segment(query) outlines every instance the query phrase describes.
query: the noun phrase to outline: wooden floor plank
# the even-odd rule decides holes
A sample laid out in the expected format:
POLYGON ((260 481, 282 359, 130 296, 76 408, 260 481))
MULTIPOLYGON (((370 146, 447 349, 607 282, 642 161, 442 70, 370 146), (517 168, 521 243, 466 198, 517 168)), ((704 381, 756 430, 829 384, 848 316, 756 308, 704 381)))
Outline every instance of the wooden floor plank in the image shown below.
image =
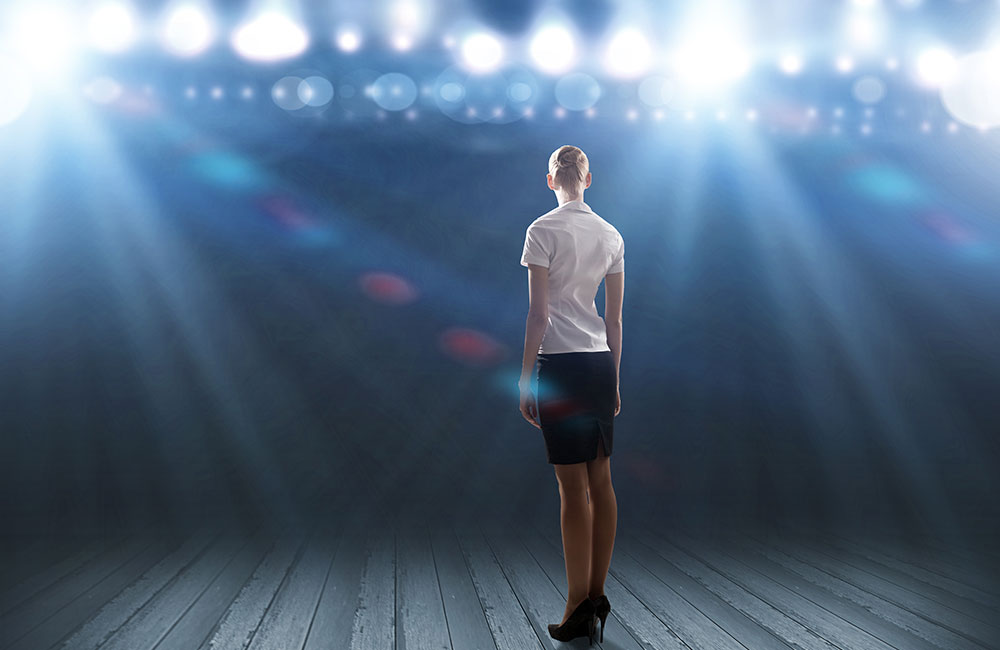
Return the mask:
POLYGON ((97 583, 113 573, 129 560, 143 551, 148 542, 140 538, 130 538, 117 545, 106 547, 96 556, 34 594, 29 598, 11 609, 0 619, 0 648, 5 648, 16 642, 91 588, 97 583))
POLYGON ((957 566, 941 561, 948 555, 945 551, 935 554, 914 552, 912 548, 901 543, 892 546, 874 539, 857 540, 840 535, 826 534, 822 538, 834 547, 904 573, 914 579, 937 587, 955 595, 977 602, 991 610, 996 617, 1000 618, 1000 596, 996 592, 1000 587, 1000 572, 985 564, 974 566, 957 566))
POLYGON ((839 597, 853 602, 891 623, 910 632, 943 650, 982 650, 981 646, 910 611, 783 552, 777 548, 782 544, 780 537, 752 537, 748 535, 743 541, 746 548, 794 572, 815 585, 839 597))
POLYGON ((683 550, 745 588, 836 646, 856 650, 893 650, 888 644, 861 628, 856 626, 850 618, 845 619, 811 600, 795 589, 799 584, 786 585, 770 578, 727 554, 718 546, 706 537, 693 538, 674 530, 668 540, 683 550))
POLYGON ((749 548, 745 533, 741 533, 739 537, 726 543, 724 548, 712 544, 713 549, 730 557, 768 579, 807 599, 889 646, 911 650, 939 650, 934 645, 922 637, 887 620, 848 598, 844 598, 818 586, 780 564, 772 561, 749 548))
POLYGON ((239 591, 259 564, 274 541, 268 531, 261 529, 252 535, 248 542, 201 595, 177 623, 157 645, 155 650, 190 650, 200 647, 211 635, 225 612, 230 606, 239 591))
POLYGON ((654 568, 659 577, 676 588, 681 587, 686 598, 708 614, 723 628, 748 648, 771 647, 835 650, 836 646, 758 596, 688 553, 670 544, 662 536, 637 528, 632 530, 636 541, 647 549, 640 558, 644 565, 654 568), (699 590, 716 597, 712 599, 698 596, 699 590))
MULTIPOLYGON (((687 650, 688 648, 673 631, 617 579, 610 571, 606 578, 604 591, 611 605, 611 611, 606 620, 604 633, 605 645, 610 648, 632 648, 635 644, 647 650, 687 650)), ((520 532, 520 539, 535 560, 557 588, 564 603, 568 595, 564 560, 558 523, 553 526, 537 523, 520 532)), ((612 567, 615 562, 616 552, 612 552, 612 567)))
POLYGON ((93 650, 102 644, 136 612, 148 602, 160 590, 185 566, 195 559, 219 533, 217 529, 205 528, 190 536, 165 557, 101 608, 97 615, 87 621, 64 642, 62 647, 68 650, 93 650))
POLYGON ((332 537, 315 530, 296 562, 280 587, 250 643, 249 650, 300 650, 305 644, 326 580, 339 537, 332 537))
POLYGON ((527 615, 517 599, 514 591, 485 541, 479 529, 470 526, 458 528, 455 532, 468 566, 470 574, 496 644, 498 650, 527 650, 531 648, 544 648, 527 615))
POLYGON ((151 599, 109 638, 101 645, 101 650, 151 650, 170 630, 246 543, 246 538, 224 534, 218 537, 192 562, 185 566, 151 599))
POLYGON ((496 644, 466 561, 453 531, 446 528, 430 530, 431 548, 441 591, 450 638, 453 650, 461 650, 465 648, 473 648, 485 650, 496 650, 496 644))
POLYGON ((368 536, 363 573, 360 582, 359 594, 352 624, 352 635, 349 647, 353 650, 382 650, 393 647, 395 640, 395 601, 396 597, 395 578, 396 563, 395 558, 395 536, 392 531, 372 530, 368 536))
POLYGON ((795 558, 811 565, 927 619, 937 625, 942 626, 988 648, 996 643, 995 628, 962 613, 944 606, 922 594, 903 588, 885 578, 857 568, 815 548, 808 539, 799 539, 789 534, 789 539, 781 542, 774 541, 782 551, 795 558))
POLYGON ((81 625, 95 615, 97 611, 173 549, 177 544, 166 544, 147 538, 147 545, 144 550, 123 564, 111 574, 98 582, 80 596, 56 612, 37 627, 7 649, 9 650, 35 650, 56 646, 81 625))
MULTIPOLYGON (((613 576, 626 589, 642 602, 644 606, 686 646, 695 650, 741 650, 745 647, 707 616, 682 597, 633 556, 629 551, 628 536, 622 531, 617 536, 609 576, 613 576)), ((613 597, 608 593, 609 600, 613 597)))
POLYGON ((991 608, 967 598, 959 596, 939 587, 914 578, 906 573, 837 547, 829 541, 828 537, 817 537, 810 535, 804 535, 799 538, 811 547, 856 569, 890 582, 900 588, 935 602, 966 617, 978 620, 980 624, 993 628, 995 634, 1000 635, 1000 618, 991 608))
POLYGON ((349 527, 338 531, 339 540, 315 614, 309 635, 306 640, 305 650, 334 650, 338 648, 350 648, 353 634, 353 623, 360 595, 360 586, 366 562, 368 535, 349 527))
POLYGON ((243 650, 248 646, 275 595, 286 577, 298 552, 304 544, 303 536, 298 533, 292 532, 278 538, 226 611, 211 637, 202 647, 214 650, 243 650))
POLYGON ((430 541, 426 527, 406 527, 397 533, 397 549, 396 650, 452 650, 441 590, 430 541))
POLYGON ((98 556, 109 549, 124 543, 125 536, 118 536, 111 540, 93 539, 69 549, 51 546, 56 542, 46 541, 35 542, 36 546, 29 549, 10 549, 11 556, 4 559, 5 563, 11 562, 0 585, 0 618, 16 606, 98 556))

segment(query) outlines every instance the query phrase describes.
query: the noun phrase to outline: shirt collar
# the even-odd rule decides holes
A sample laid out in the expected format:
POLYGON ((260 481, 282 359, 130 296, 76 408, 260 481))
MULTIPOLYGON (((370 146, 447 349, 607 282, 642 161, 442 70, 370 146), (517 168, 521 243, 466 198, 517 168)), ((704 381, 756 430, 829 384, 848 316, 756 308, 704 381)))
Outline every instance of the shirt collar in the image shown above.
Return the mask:
POLYGON ((581 209, 587 211, 592 211, 588 204, 581 200, 570 200, 558 207, 568 208, 572 208, 581 209))

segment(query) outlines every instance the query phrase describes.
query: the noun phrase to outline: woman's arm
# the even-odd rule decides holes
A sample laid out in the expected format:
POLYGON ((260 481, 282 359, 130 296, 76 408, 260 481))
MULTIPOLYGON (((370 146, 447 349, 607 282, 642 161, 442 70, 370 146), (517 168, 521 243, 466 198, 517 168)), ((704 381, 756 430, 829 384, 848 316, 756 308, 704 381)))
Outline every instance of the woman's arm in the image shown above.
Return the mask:
POLYGON ((531 374, 537 359, 538 350, 547 327, 548 319, 548 267, 534 264, 528 264, 529 290, 529 308, 526 320, 524 350, 519 385, 523 387, 530 385, 531 374))
POLYGON ((605 295, 606 301, 604 318, 608 344, 613 353, 616 371, 616 386, 618 382, 621 355, 622 335, 622 319, 624 284, 624 271, 605 275, 605 295))

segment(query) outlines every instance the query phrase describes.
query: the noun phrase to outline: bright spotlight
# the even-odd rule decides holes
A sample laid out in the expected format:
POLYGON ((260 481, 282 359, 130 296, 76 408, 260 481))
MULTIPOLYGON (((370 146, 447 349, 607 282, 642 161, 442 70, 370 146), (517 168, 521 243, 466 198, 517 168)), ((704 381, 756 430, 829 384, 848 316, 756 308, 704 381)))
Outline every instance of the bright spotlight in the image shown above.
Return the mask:
POLYGON ((305 50, 309 42, 308 34, 286 14, 272 10, 265 10, 250 21, 237 28, 232 37, 232 46, 243 58, 259 61, 275 61, 297 56, 305 50))
POLYGON ((850 41, 855 47, 863 49, 868 49, 877 45, 881 41, 882 31, 882 27, 880 22, 876 16, 870 13, 852 13, 847 20, 846 27, 847 35, 850 41))
POLYGON ((787 75, 792 76, 799 74, 802 70, 804 66, 802 58, 798 53, 787 53, 782 55, 779 61, 779 66, 782 72, 787 75))
POLYGON ((49 73, 61 72, 71 65, 73 61, 72 52, 76 43, 75 37, 78 31, 71 16, 62 8, 55 6, 35 6, 25 9, 16 16, 3 39, 4 45, 10 47, 15 54, 40 72, 49 73))
POLYGON ((360 32, 355 27, 344 27, 339 30, 336 36, 336 45, 341 51, 348 52, 353 52, 358 50, 361 44, 362 40, 360 32))
POLYGON ((216 30, 213 21, 204 10, 194 4, 186 4, 174 8, 168 15, 163 25, 162 36, 165 47, 175 55, 187 57, 196 55, 206 50, 214 41, 216 30))
POLYGON ((88 25, 90 41, 93 46, 103 51, 116 53, 128 49, 136 39, 136 22, 134 13, 130 7, 124 3, 118 2, 109 2, 98 7, 91 16, 88 25))
POLYGON ((405 51, 411 49, 419 36, 423 34, 429 21, 430 5, 420 0, 395 0, 387 6, 386 18, 388 23, 388 31, 391 35, 389 40, 393 48, 400 51, 405 51))
POLYGON ((652 52, 648 41, 642 32, 636 28, 628 27, 618 31, 608 44, 605 55, 605 65, 609 72, 615 76, 627 78, 635 77, 644 73, 650 65, 652 52))
POLYGON ((498 67, 503 58, 503 44, 494 36, 485 32, 476 32, 467 37, 462 44, 461 50, 464 63, 469 69, 475 72, 488 72, 498 67))
POLYGON ((18 61, 10 57, 0 54, 0 87, 4 88, 0 96, 0 126, 13 122, 23 114, 29 106, 32 94, 32 81, 31 76, 18 61))
POLYGON ((738 80, 749 71, 750 63, 749 54, 735 41, 719 39, 698 39, 692 41, 676 53, 675 58, 678 73, 681 78, 692 85, 709 87, 723 85, 738 80))
POLYGON ((574 63, 576 56, 576 51, 573 36, 567 28, 560 26, 554 25, 545 27, 538 31, 532 39, 530 45, 530 53, 537 66, 547 73, 558 74, 567 71, 574 63))
POLYGON ((942 102, 952 117, 966 125, 985 129, 1000 126, 1000 75, 996 74, 1000 66, 1000 46, 992 51, 988 50, 974 52, 963 56, 956 61, 954 73, 941 85, 940 94, 942 102))
POLYGON ((852 71, 854 67, 854 62, 851 56, 845 55, 839 55, 835 61, 835 67, 838 72, 846 74, 852 71))
POLYGON ((950 51, 940 47, 934 47, 923 51, 917 58, 917 70, 918 78, 922 84, 931 87, 937 87, 946 82, 954 75, 956 68, 956 59, 950 51))

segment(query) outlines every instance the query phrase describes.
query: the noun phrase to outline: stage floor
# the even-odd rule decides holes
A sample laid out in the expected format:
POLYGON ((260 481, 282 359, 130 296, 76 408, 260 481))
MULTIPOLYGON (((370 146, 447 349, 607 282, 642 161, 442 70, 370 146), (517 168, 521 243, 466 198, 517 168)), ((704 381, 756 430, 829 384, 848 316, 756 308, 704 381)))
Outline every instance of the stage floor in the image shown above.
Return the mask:
MULTIPOLYGON (((354 529, 326 525, 298 533, 262 528, 242 534, 216 527, 176 536, 129 534, 112 539, 37 541, 29 547, 7 548, 0 574, 0 649, 153 649, 262 648, 286 650, 329 648, 497 649, 554 648, 563 645, 547 636, 546 623, 560 621, 567 592, 558 519, 514 528, 402 526, 354 529)), ((767 533, 741 532, 724 536, 619 523, 615 550, 605 590, 612 604, 602 647, 621 649, 751 650, 797 648, 896 650, 977 650, 1000 647, 1000 549, 949 546, 936 539, 906 540, 884 534, 846 535, 799 528, 767 533)), ((569 647, 587 646, 585 638, 575 640, 569 647)))

